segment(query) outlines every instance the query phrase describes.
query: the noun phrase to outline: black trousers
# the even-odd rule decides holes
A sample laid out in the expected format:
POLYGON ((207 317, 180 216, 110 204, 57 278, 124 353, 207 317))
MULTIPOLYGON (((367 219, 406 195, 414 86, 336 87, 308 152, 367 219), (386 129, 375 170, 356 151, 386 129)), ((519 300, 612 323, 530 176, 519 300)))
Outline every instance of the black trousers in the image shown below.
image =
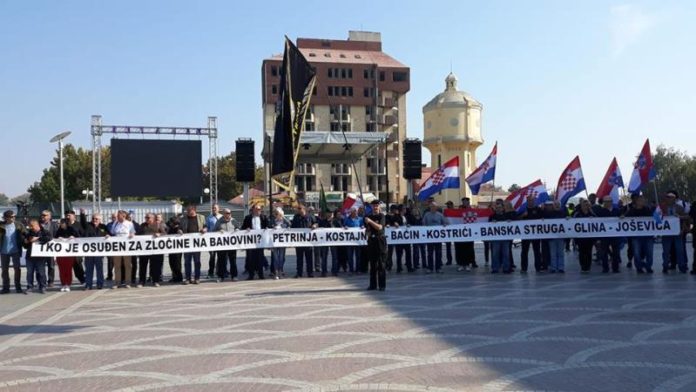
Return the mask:
POLYGON ((540 240, 541 242, 542 264, 542 269, 547 269, 550 264, 550 247, 549 240, 540 240))
MULTIPOLYGON (((253 279, 255 273, 260 279, 264 278, 263 266, 264 258, 263 249, 250 249, 246 251, 246 257, 248 261, 248 265, 247 270, 250 279, 253 279)), ((311 248, 307 248, 311 250, 311 248)))
POLYGON ((447 242, 445 243, 446 249, 446 258, 447 262, 446 263, 447 265, 451 265, 453 260, 452 249, 452 244, 451 242, 447 242))
POLYGON ((314 266, 313 261, 313 247, 297 247, 296 250, 296 268, 298 276, 302 276, 304 267, 306 265, 308 277, 313 277, 314 266))
POLYGON ((134 283, 136 282, 137 273, 139 264, 138 260, 140 256, 132 256, 131 259, 131 282, 134 283))
POLYGON ((231 278, 237 277, 238 273, 236 262, 236 250, 225 250, 217 252, 216 259, 216 274, 219 279, 224 280, 227 273, 227 263, 229 260, 230 266, 230 274, 231 278))
POLYGON ((592 262, 592 251, 594 240, 592 239, 583 238, 583 239, 575 239, 579 249, 579 260, 580 266, 582 271, 590 271, 591 266, 592 262))
POLYGON ((532 247, 534 255, 534 267, 537 272, 541 270, 542 268, 541 245, 540 240, 522 240, 521 261, 521 267, 522 271, 527 271, 528 269, 529 260, 528 256, 530 246, 532 247))
POLYGON ((619 238, 605 238, 600 240, 598 244, 598 256, 602 263, 603 271, 609 271, 609 258, 611 258, 611 267, 612 271, 619 271, 619 267, 621 263, 620 253, 619 248, 619 238))
POLYGON ((370 284, 369 288, 373 289, 375 288, 386 289, 386 257, 387 255, 385 243, 380 243, 380 239, 372 239, 368 239, 367 252, 367 256, 370 269, 370 284))
POLYGON ((113 280, 113 267, 114 269, 113 257, 107 257, 107 266, 106 273, 107 271, 106 280, 113 280))
POLYGON ((74 275, 81 284, 84 284, 85 280, 85 271, 82 263, 83 259, 82 257, 76 257, 73 266, 74 275))
POLYGON ((168 254, 169 261, 169 265, 172 272, 172 282, 183 282, 182 265, 182 254, 178 253, 176 254, 168 254))
POLYGON ((393 257, 394 251, 397 247, 394 245, 388 245, 388 252, 386 262, 386 269, 390 271, 392 271, 391 270, 393 266, 393 257))
POLYGON ((219 252, 209 252, 209 263, 208 276, 210 277, 214 276, 214 275, 216 271, 216 260, 218 253, 219 252))
POLYGON ((397 272, 403 271, 402 257, 405 253, 405 261, 406 267, 408 271, 412 271, 413 269, 412 261, 411 246, 407 244, 400 245, 395 245, 396 249, 396 263, 397 269, 396 267, 397 272))
POLYGON ((464 266, 468 265, 472 266, 476 264, 475 257, 474 242, 455 242, 454 245, 455 254, 455 258, 457 265, 464 266))

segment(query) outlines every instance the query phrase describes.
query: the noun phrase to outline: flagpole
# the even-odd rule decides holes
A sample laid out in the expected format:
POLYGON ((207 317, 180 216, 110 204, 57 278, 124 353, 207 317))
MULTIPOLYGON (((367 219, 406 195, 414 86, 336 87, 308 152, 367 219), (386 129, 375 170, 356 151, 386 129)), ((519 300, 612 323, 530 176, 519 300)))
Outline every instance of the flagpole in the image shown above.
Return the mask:
POLYGON ((494 199, 495 185, 495 180, 494 178, 492 182, 491 199, 490 197, 489 208, 493 203, 494 199))

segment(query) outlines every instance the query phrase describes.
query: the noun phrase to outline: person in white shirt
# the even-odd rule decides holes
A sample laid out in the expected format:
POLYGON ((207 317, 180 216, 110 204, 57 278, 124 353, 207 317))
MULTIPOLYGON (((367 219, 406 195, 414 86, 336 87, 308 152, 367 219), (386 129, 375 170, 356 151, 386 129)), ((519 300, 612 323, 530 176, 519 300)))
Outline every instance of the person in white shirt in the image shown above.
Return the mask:
MULTIPOLYGON (((120 286, 127 288, 131 288, 127 281, 131 275, 131 256, 127 256, 113 256, 114 275, 115 279, 113 284, 112 289, 116 289, 120 286), (124 273, 122 275, 122 268, 124 269, 124 273)), ((132 238, 135 234, 135 229, 133 223, 126 219, 127 213, 126 211, 120 210, 117 214, 117 220, 111 227, 110 235, 117 237, 125 237, 132 238)))

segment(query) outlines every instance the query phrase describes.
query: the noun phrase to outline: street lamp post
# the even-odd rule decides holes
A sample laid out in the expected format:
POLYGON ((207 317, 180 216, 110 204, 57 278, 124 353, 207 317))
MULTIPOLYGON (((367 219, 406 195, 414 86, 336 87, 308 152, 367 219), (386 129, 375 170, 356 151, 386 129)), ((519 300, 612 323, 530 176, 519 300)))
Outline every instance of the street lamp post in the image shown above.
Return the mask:
POLYGON ((57 142, 59 146, 59 160, 60 182, 60 188, 61 210, 61 216, 62 218, 65 214, 64 189, 64 180, 63 157, 63 140, 68 137, 72 133, 69 131, 65 131, 50 139, 50 142, 53 143, 57 142))
POLYGON ((85 201, 88 201, 90 196, 91 196, 95 193, 91 190, 87 189, 86 190, 82 190, 82 193, 85 197, 85 201))

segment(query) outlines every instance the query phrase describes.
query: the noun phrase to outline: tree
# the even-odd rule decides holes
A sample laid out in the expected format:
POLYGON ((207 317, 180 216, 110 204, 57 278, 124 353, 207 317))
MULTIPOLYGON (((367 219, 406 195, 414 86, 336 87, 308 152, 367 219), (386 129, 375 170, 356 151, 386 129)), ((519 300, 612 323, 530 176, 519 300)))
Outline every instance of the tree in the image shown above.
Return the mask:
POLYGON ((508 192, 512 193, 522 188, 518 185, 519 184, 514 183, 508 188, 508 192))
MULTIPOLYGON (((76 148, 71 144, 66 144, 63 149, 64 161, 64 187, 66 201, 77 200, 83 197, 82 190, 92 189, 92 151, 81 148, 76 148)), ((41 179, 29 187, 28 191, 33 202, 54 202, 60 200, 60 180, 59 151, 56 149, 56 154, 49 167, 43 171, 41 179)), ((102 151, 102 194, 105 198, 110 192, 110 149, 106 146, 102 151)))
MULTIPOLYGON (((684 152, 671 147, 670 148, 660 145, 657 148, 653 158, 657 175, 657 187, 659 192, 663 193, 672 190, 677 191, 682 199, 689 201, 696 199, 696 156, 691 156, 684 152)), ((651 184, 649 188, 643 190, 651 200, 655 197, 651 184)))
POLYGON ((0 193, 0 205, 8 205, 8 204, 10 201, 9 197, 5 194, 4 193, 0 193))

